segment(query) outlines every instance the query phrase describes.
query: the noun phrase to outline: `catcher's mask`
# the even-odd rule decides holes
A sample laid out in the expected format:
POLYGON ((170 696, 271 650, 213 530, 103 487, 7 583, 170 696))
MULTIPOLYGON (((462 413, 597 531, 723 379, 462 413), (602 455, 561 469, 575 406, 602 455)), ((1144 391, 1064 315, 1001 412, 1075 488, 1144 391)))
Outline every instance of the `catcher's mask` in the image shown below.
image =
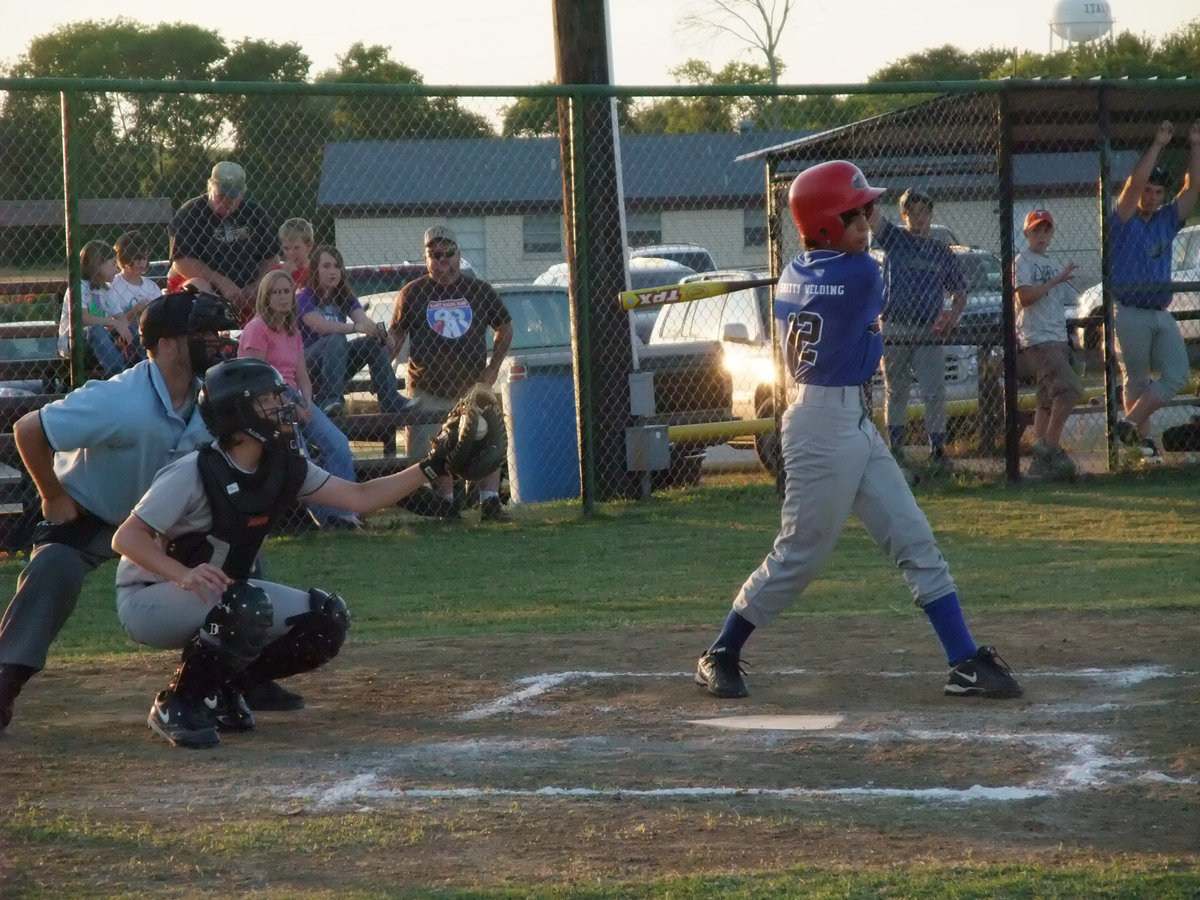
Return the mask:
POLYGON ((241 323, 234 307, 225 299, 217 295, 204 292, 197 292, 188 319, 188 347, 193 370, 198 375, 203 376, 210 367, 220 362, 233 360, 237 353, 237 341, 220 334, 240 328, 241 323))
POLYGON ((241 358, 218 363, 207 371, 198 402, 201 415, 210 433, 220 439, 241 431, 266 444, 292 432, 296 419, 292 391, 277 370, 264 361, 251 358, 241 358))

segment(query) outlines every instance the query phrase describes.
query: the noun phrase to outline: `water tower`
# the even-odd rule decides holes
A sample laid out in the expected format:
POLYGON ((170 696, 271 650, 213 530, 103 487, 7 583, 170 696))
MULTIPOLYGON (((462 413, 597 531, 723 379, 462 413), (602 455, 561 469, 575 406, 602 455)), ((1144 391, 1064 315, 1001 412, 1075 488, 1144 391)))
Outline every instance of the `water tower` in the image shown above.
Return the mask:
POLYGON ((1056 0, 1050 20, 1050 52, 1054 52, 1054 36, 1058 36, 1062 41, 1061 49, 1073 43, 1085 42, 1101 38, 1111 32, 1113 20, 1110 3, 1106 0, 1056 0))

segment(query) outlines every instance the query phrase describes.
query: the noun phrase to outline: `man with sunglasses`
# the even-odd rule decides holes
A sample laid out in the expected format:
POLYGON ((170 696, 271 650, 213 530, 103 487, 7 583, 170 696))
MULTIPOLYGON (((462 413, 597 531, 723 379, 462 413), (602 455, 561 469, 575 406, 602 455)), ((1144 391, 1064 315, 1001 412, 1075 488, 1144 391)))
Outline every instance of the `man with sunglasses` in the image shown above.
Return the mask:
MULTIPOLYGON (((424 411, 448 412, 467 391, 480 382, 492 388, 512 340, 512 317, 494 289, 486 281, 462 275, 459 249, 455 233, 444 224, 427 228, 423 241, 428 274, 409 283, 398 294, 389 330, 394 356, 410 341, 406 393, 420 402, 424 411), (495 334, 490 360, 486 340, 488 328, 495 334)), ((413 511, 445 519, 459 518, 451 477, 440 476, 431 484, 432 496, 419 490, 405 507, 413 511)), ((503 507, 499 495, 499 469, 478 481, 481 521, 508 522, 512 519, 503 507)), ((410 456, 424 453, 441 425, 409 427, 406 442, 410 456)))
POLYGON ((925 424, 930 446, 930 466, 934 471, 950 469, 945 450, 946 428, 945 350, 941 339, 956 325, 967 303, 966 279, 951 250, 930 235, 934 203, 929 195, 911 187, 900 196, 899 207, 905 228, 892 224, 876 209, 871 209, 870 224, 876 246, 883 250, 884 305, 881 320, 884 343, 883 366, 886 403, 885 417, 890 447, 904 470, 910 471, 904 450, 908 406, 914 373, 918 382, 925 409, 925 424), (947 292, 951 299, 951 308, 944 308, 947 292))

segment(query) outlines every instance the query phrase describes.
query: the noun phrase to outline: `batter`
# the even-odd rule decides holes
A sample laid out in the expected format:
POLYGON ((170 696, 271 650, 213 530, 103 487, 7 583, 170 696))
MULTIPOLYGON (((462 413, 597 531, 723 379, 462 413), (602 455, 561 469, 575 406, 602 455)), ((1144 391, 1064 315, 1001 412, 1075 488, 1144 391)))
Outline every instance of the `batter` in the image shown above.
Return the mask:
POLYGON ((883 348, 878 322, 883 292, 878 266, 867 252, 874 201, 885 189, 870 187, 860 169, 846 161, 831 161, 801 172, 789 189, 789 204, 806 249, 782 272, 776 291, 774 313, 789 376, 797 383, 796 399, 782 415, 781 442, 786 481, 780 531, 770 554, 746 580, 717 639, 699 661, 695 681, 717 697, 745 697, 748 692, 741 665, 741 649, 754 629, 771 621, 808 587, 832 550, 851 512, 858 516, 875 542, 900 568, 916 604, 927 614, 952 666, 944 693, 1014 699, 1023 693, 1019 683, 992 647, 978 646, 972 639, 946 562, 896 460, 872 422, 863 389, 878 366, 883 348))

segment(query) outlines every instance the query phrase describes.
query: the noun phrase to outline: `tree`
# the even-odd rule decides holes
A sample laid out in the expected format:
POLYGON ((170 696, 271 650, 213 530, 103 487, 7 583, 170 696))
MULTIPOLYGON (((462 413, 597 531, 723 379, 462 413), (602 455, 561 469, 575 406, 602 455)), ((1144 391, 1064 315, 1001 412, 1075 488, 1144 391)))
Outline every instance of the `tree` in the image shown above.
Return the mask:
MULTIPOLYGON (((483 116, 464 110, 455 98, 414 97, 400 96, 350 96, 336 99, 332 114, 336 140, 384 140, 475 137, 493 136, 492 128, 483 116)), ((330 83, 422 84, 423 80, 418 71, 390 58, 390 47, 355 42, 345 54, 337 57, 338 68, 320 74, 316 81, 330 83)))
MULTIPOLYGON (((503 108, 502 137, 538 137, 557 136, 559 132, 558 115, 558 98, 551 96, 523 96, 515 99, 513 103, 503 108)), ((633 105, 633 98, 621 97, 617 99, 617 113, 619 126, 624 129, 628 126, 633 105)), ((546 86, 554 82, 541 82, 546 86)))
POLYGON ((989 79, 1011 56, 1011 50, 990 48, 972 53, 966 53, 958 48, 948 44, 907 56, 880 69, 868 78, 868 82, 945 81, 968 81, 989 79))
POLYGON ((783 67, 777 52, 784 28, 793 6, 793 0, 696 0, 691 10, 680 21, 685 30, 697 31, 712 37, 728 36, 748 46, 751 50, 762 54, 769 77, 767 83, 777 86, 783 67))
MULTIPOLYGON (((702 96, 698 97, 672 97, 652 102, 634 110, 628 122, 631 130, 643 133, 725 132, 736 130, 742 120, 753 121, 758 128, 771 128, 776 118, 774 97, 702 96)), ((707 62, 691 59, 669 70, 676 82, 681 84, 720 85, 767 84, 771 74, 763 67, 746 63, 729 62, 721 71, 714 71, 707 62)))

